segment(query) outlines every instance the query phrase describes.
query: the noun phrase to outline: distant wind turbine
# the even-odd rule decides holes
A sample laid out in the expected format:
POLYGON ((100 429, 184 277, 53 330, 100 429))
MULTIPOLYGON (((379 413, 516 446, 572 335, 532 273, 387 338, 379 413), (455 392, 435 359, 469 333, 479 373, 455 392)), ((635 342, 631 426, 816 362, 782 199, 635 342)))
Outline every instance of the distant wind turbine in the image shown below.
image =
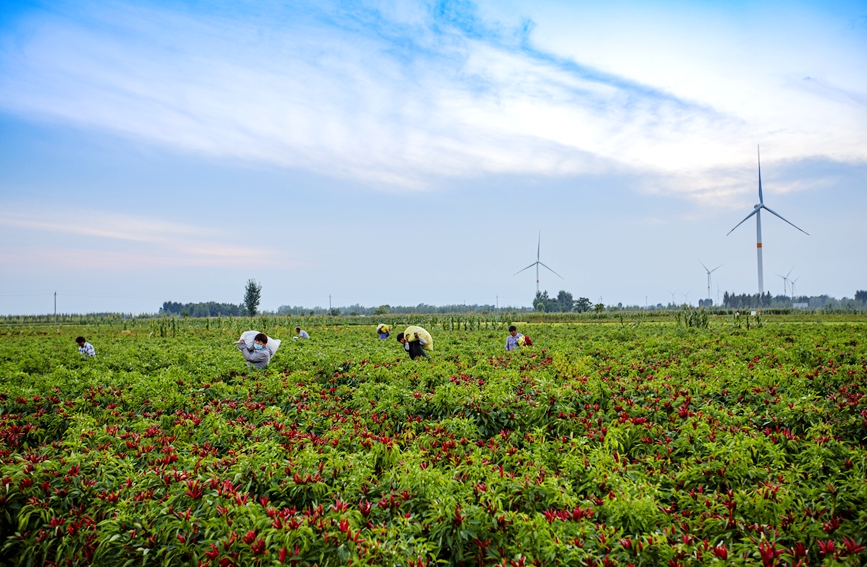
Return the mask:
POLYGON ((794 301, 795 295, 795 285, 798 280, 800 277, 800 275, 790 282, 790 288, 791 290, 792 298, 794 301))
POLYGON ((677 293, 678 289, 677 287, 675 291, 670 291, 669 289, 669 293, 670 293, 672 297, 672 302, 671 300, 672 305, 676 305, 675 300, 675 294, 677 293))
POLYGON ((761 218, 760 211, 764 209, 805 234, 810 235, 766 206, 763 201, 763 197, 761 180, 760 157, 760 152, 757 145, 758 165, 758 181, 759 203, 754 206, 754 210, 731 230, 727 234, 727 236, 747 220, 754 215, 756 216, 757 248, 758 284, 759 296, 763 295, 763 273, 762 250, 761 225, 761 218))
POLYGON ((777 275, 783 279, 784 287, 784 296, 788 294, 788 290, 787 285, 789 282, 788 277, 791 273, 794 268, 794 266, 785 276, 779 275, 781 274, 775 274, 777 275))
POLYGON ((712 289, 711 280, 711 273, 723 266, 720 265, 710 271, 699 259, 700 264, 703 266, 707 273, 708 283, 707 290, 708 288, 708 295, 707 299, 711 300, 711 287, 712 289))
POLYGON ((514 276, 534 266, 536 267, 536 274, 537 294, 539 291, 539 266, 544 267, 562 279, 565 279, 540 261, 540 247, 541 233, 539 232, 538 242, 537 247, 537 260, 525 268, 515 273, 514 276))
POLYGON ((689 304, 688 301, 688 296, 691 290, 685 293, 680 294, 684 296, 684 302, 685 304, 689 304))

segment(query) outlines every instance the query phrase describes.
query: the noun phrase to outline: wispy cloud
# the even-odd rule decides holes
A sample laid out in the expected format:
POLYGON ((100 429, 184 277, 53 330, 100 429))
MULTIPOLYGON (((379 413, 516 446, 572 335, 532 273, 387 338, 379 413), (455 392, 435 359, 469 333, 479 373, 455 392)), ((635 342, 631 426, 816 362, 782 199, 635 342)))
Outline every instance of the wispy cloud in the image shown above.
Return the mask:
MULTIPOLYGON (((355 5, 303 3, 290 8, 264 4, 262 14, 217 10, 204 14, 118 3, 67 7, 58 12, 34 14, 3 30, 0 57, 0 106, 10 112, 73 123, 205 155, 301 168, 389 187, 430 188, 442 177, 471 178, 491 174, 571 175, 627 168, 648 175, 647 189, 715 199, 743 187, 744 142, 781 125, 749 121, 729 109, 725 110, 534 47, 532 20, 520 19, 505 24, 489 19, 470 2, 381 3, 355 5)), ((807 158, 816 152, 805 142, 817 132, 805 129, 762 136, 762 143, 777 144, 785 159, 807 158)), ((867 156, 867 142, 851 150, 866 134, 848 129, 847 158, 867 156)), ((838 102, 828 97, 818 116, 839 124, 838 102)), ((839 133, 822 130, 826 141, 839 133)))
POLYGON ((267 267, 285 267, 294 265, 281 250, 251 242, 247 245, 231 242, 228 235, 196 226, 142 217, 104 212, 68 211, 61 213, 42 211, 38 217, 25 213, 0 213, 0 227, 26 233, 54 234, 57 239, 47 237, 56 244, 47 248, 29 245, 25 251, 9 246, 0 247, 0 256, 5 264, 18 267, 35 266, 49 262, 56 265, 109 268, 150 268, 156 266, 267 267))
POLYGON ((36 246, 23 250, 0 247, 0 261, 10 269, 33 271, 49 270, 56 273, 57 269, 87 270, 128 271, 151 270, 161 268, 181 268, 198 267, 203 268, 272 267, 271 259, 262 257, 261 253, 231 248, 221 252, 211 248, 208 255, 197 254, 193 251, 185 250, 178 254, 145 253, 138 251, 120 252, 95 248, 66 246, 52 247, 36 246))
POLYGON ((64 214, 63 218, 47 220, 41 214, 39 219, 24 215, 11 213, 0 213, 0 225, 24 229, 82 235, 130 241, 168 244, 175 238, 193 235, 204 237, 209 235, 213 236, 213 231, 182 224, 115 214, 96 214, 88 212, 80 212, 73 215, 76 219, 75 223, 67 220, 70 215, 64 214))

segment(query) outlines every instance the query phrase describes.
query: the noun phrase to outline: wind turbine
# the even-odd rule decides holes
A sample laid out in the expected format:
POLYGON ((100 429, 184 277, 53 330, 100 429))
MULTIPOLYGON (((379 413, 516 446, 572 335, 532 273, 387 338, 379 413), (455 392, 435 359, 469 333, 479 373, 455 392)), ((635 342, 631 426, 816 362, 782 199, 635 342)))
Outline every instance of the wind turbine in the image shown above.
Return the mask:
POLYGON ((687 304, 688 304, 688 296, 691 290, 683 294, 684 293, 680 294, 684 296, 684 303, 687 304))
POLYGON ((700 264, 703 266, 707 273, 708 283, 708 297, 707 297, 710 301, 711 297, 711 273, 723 266, 721 265, 718 266, 712 270, 708 270, 708 268, 699 260, 700 264))
POLYGON ((757 145, 758 165, 758 181, 759 203, 754 206, 754 210, 731 230, 727 234, 727 236, 747 220, 754 215, 756 216, 757 248, 758 286, 759 296, 763 295, 763 274, 762 251, 761 224, 761 218, 760 211, 764 209, 805 234, 810 235, 766 206, 763 201, 762 187, 761 182, 760 155, 759 147, 757 145))
POLYGON ((795 268, 792 268, 785 276, 779 275, 781 274, 775 274, 777 275, 783 279, 784 285, 784 296, 788 294, 787 285, 789 282, 788 277, 791 273, 791 271, 795 268))
POLYGON ((669 290, 670 295, 671 293, 672 299, 671 303, 676 306, 675 299, 675 294, 677 293, 678 289, 677 287, 675 291, 671 291, 669 290))
POLYGON ((536 274, 537 294, 539 291, 539 267, 540 265, 544 267, 562 279, 565 279, 540 261, 540 238, 541 233, 539 232, 538 242, 537 247, 537 261, 531 264, 513 275, 516 275, 534 266, 536 267, 536 274))
POLYGON ((790 287, 793 301, 794 301, 795 295, 795 285, 799 278, 800 278, 800 274, 799 276, 790 282, 790 287))

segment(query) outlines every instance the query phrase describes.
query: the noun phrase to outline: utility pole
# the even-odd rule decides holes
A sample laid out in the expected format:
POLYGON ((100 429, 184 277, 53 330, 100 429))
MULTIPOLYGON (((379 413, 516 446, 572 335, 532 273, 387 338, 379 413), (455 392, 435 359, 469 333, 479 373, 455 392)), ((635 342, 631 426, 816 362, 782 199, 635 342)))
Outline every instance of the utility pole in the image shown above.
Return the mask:
POLYGON ((54 295, 54 322, 56 328, 57 326, 57 293, 55 290, 54 295))
POLYGON ((498 294, 496 297, 496 310, 497 320, 499 320, 499 313, 498 298, 498 294))
POLYGON ((330 293, 329 295, 329 314, 331 314, 332 304, 332 297, 330 293))

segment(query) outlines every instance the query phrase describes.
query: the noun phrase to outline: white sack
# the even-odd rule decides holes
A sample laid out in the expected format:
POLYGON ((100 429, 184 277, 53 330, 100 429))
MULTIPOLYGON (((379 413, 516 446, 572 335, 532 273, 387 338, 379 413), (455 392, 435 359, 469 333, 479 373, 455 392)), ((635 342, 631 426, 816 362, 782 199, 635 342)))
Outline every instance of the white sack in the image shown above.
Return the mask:
MULTIPOLYGON (((260 332, 255 330, 249 330, 251 331, 246 331, 241 335, 240 340, 243 340, 247 345, 249 349, 253 347, 255 336, 260 332)), ((269 337, 266 346, 272 353, 272 357, 277 351, 282 341, 280 340, 269 337)))

